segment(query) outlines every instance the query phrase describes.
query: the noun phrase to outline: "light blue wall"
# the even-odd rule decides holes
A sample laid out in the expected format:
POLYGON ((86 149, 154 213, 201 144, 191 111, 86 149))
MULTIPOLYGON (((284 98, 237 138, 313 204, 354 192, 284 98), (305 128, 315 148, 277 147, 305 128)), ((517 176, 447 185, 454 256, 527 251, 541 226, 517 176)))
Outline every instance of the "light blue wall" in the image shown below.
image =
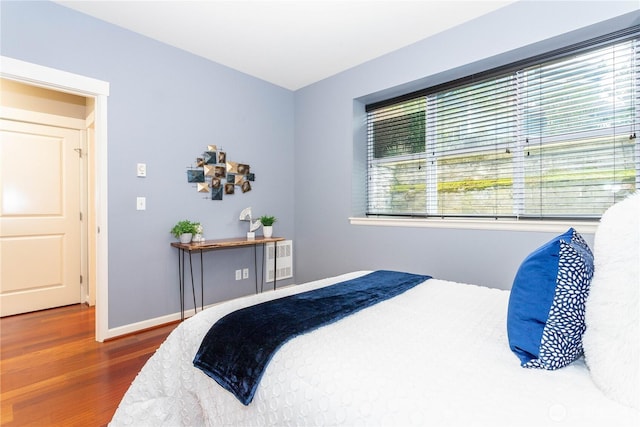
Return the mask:
MULTIPOLYGON (((384 268, 430 274, 435 277, 508 289, 519 264, 528 253, 558 233, 378 227, 349 225, 348 217, 364 213, 364 104, 464 76, 612 31, 619 27, 640 23, 637 1, 538 2, 522 1, 470 22, 364 64, 296 92, 295 138, 296 142, 296 279, 301 282, 353 270, 384 268), (613 22, 601 22, 616 18, 613 22)), ((592 243, 594 235, 586 235, 588 242, 592 243)))
MULTIPOLYGON (((233 70, 49 2, 13 2, 1 1, 1 51, 2 55, 110 82, 110 95, 108 99, 109 327, 113 328, 179 311, 177 253, 169 245, 174 239, 168 231, 177 220, 188 218, 202 222, 207 238, 235 237, 246 233, 248 225, 238 221, 240 210, 251 205, 255 214, 272 214, 278 217, 275 233, 294 239, 293 161, 293 93, 233 70), (203 199, 186 179, 186 169, 206 148, 209 143, 226 148, 228 160, 250 163, 256 178, 252 192, 225 197, 222 202, 203 199), (147 162, 148 177, 136 178, 137 162, 147 162), (147 211, 136 211, 136 196, 147 196, 147 211)), ((205 289, 205 304, 255 292, 253 274, 249 280, 234 281, 234 269, 253 267, 254 257, 251 249, 233 249, 207 254, 207 278, 217 277, 216 285, 205 289)))

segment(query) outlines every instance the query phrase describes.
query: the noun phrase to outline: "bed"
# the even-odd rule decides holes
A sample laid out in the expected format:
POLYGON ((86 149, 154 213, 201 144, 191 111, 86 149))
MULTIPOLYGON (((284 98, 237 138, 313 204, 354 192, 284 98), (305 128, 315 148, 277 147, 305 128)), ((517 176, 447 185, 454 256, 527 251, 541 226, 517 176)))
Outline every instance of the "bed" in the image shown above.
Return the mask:
MULTIPOLYGON (((359 271, 227 302, 210 308, 186 320, 174 330, 142 369, 123 398, 110 425, 189 426, 381 425, 386 426, 578 426, 587 425, 640 426, 640 413, 637 403, 638 357, 637 313, 620 308, 620 293, 615 294, 615 312, 624 316, 625 329, 604 323, 616 321, 616 315, 604 312, 609 308, 606 273, 609 267, 596 263, 591 289, 595 302, 586 301, 586 333, 584 329, 584 355, 557 369, 523 368, 520 356, 514 354, 511 333, 506 326, 514 312, 512 292, 432 278, 426 280, 396 296, 287 341, 272 356, 251 402, 245 405, 192 363, 203 339, 213 324, 228 314, 256 304, 322 288, 367 275, 370 271, 359 271)), ((640 196, 635 196, 625 209, 624 236, 632 235, 630 242, 636 252, 623 248, 624 266, 632 268, 626 280, 624 302, 637 309, 638 284, 638 248, 640 196)), ((607 240, 596 235, 595 257, 598 261, 598 244, 607 240)), ((619 216, 612 212, 610 224, 620 224, 619 216)))

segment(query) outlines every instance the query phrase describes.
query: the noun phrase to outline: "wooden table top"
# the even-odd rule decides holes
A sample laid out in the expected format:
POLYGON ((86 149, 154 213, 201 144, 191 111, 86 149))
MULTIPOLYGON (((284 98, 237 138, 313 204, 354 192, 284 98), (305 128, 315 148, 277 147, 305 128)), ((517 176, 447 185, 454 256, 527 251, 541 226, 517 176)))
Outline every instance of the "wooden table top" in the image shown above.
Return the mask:
POLYGON ((234 247, 249 246, 253 246, 265 243, 271 243, 285 240, 285 237, 274 237, 268 238, 261 236, 259 236, 254 239, 249 240, 246 237, 206 240, 202 242, 193 242, 184 244, 179 242, 172 242, 170 246, 189 251, 194 251, 218 249, 234 247))

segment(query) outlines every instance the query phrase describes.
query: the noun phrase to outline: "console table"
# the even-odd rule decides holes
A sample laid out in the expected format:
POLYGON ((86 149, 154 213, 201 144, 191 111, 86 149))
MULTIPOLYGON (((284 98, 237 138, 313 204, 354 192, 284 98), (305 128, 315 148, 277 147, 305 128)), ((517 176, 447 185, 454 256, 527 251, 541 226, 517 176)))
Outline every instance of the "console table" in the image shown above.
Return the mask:
MULTIPOLYGON (((277 254, 277 242, 285 240, 285 237, 273 237, 269 238, 261 237, 256 237, 255 239, 235 238, 208 240, 201 242, 182 243, 178 242, 171 243, 171 246, 178 249, 179 282, 180 292, 181 320, 184 320, 184 309, 185 303, 184 299, 185 277, 185 257, 188 253, 190 274, 194 303, 194 311, 197 311, 193 271, 192 254, 195 252, 200 254, 201 309, 204 309, 204 283, 203 252, 240 247, 254 247, 254 260, 256 293, 258 293, 257 245, 262 245, 263 249, 263 266, 264 264, 264 250, 267 243, 274 243, 274 278, 273 289, 276 290, 277 254)), ((262 284, 264 284, 264 271, 262 274, 262 284)))

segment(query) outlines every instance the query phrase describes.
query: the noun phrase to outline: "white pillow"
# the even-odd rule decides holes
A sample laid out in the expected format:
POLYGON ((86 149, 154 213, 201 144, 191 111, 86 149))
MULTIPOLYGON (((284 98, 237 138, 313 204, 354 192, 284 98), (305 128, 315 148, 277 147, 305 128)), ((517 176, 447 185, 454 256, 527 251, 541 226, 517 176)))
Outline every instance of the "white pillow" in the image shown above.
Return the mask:
POLYGON ((583 344, 585 359, 595 383, 610 398, 628 406, 640 409, 640 393, 639 389, 640 375, 640 306, 639 302, 640 288, 640 191, 632 195, 608 209, 602 217, 595 235, 594 246, 594 264, 595 270, 586 304, 586 330, 583 336, 583 344))

